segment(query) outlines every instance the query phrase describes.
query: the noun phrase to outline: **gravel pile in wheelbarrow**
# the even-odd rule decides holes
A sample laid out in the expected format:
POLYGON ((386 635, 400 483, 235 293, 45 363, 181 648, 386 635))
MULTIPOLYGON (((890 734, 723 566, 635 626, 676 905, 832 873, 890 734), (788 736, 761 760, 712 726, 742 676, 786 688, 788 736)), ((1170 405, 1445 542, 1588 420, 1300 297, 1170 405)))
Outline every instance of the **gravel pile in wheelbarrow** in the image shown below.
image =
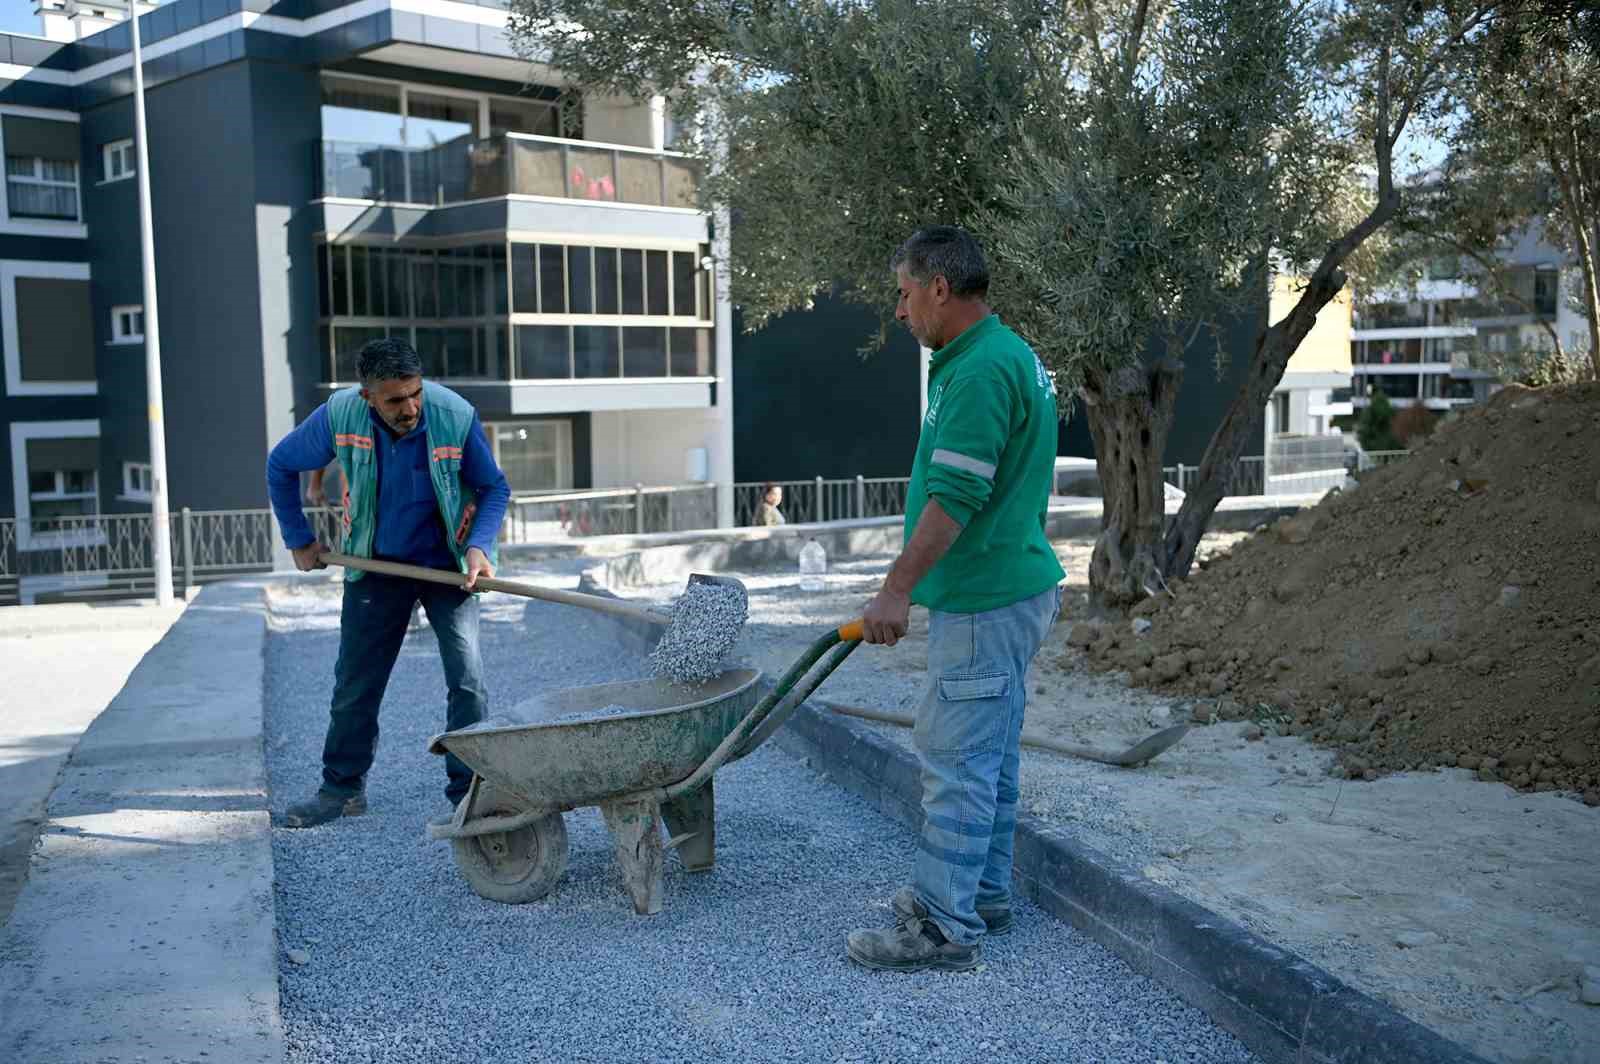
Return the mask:
MULTIPOLYGON (((714 872, 690 876, 673 862, 666 871, 670 903, 659 917, 636 917, 615 873, 610 838, 593 809, 567 815, 572 850, 567 875, 545 900, 524 906, 500 905, 474 895, 443 844, 424 839, 424 819, 442 810, 443 763, 424 746, 442 726, 446 693, 433 636, 409 636, 388 687, 367 815, 308 830, 274 829, 281 1000, 288 1064, 684 1062, 746 1063, 1094 1061, 1098 1064, 1247 1064, 1251 1054, 1203 1015, 1070 928, 1023 904, 1013 933, 986 946, 985 967, 973 973, 897 976, 860 970, 844 958, 844 934, 853 927, 889 925, 888 899, 904 881, 916 853, 915 835, 769 745, 718 774, 718 863, 714 872)), ((339 633, 326 630, 274 634, 267 648, 266 733, 273 806, 277 811, 316 787, 339 633)), ((574 623, 569 608, 530 606, 537 651, 520 624, 484 619, 481 638, 493 706, 576 684, 643 678, 642 661, 620 660, 603 627, 574 623)))
POLYGON ((649 665, 654 675, 683 684, 699 684, 723 671, 723 662, 739 638, 748 615, 748 601, 742 589, 715 583, 690 583, 672 607, 671 623, 649 657, 649 665))

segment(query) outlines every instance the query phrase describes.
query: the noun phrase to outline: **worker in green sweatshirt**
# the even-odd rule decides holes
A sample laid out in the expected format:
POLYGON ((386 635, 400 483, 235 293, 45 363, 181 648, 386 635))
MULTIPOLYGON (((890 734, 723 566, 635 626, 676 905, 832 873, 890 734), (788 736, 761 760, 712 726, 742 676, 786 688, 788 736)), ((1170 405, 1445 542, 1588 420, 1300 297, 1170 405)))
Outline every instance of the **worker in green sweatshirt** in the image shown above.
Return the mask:
POLYGON ((934 226, 918 230, 890 259, 900 288, 896 316, 931 354, 927 406, 908 492, 904 548, 864 614, 866 642, 893 645, 906 633, 912 603, 929 609, 929 686, 917 713, 913 739, 922 764, 924 822, 912 880, 891 900, 897 921, 891 930, 857 930, 848 936, 848 956, 867 967, 886 970, 967 969, 980 963, 982 935, 1004 934, 1011 926, 1010 894, 1027 668, 1059 614, 1064 573, 1043 530, 1056 454, 1058 415, 1054 383, 1031 348, 992 313, 986 301, 990 272, 974 237, 957 227, 934 226))

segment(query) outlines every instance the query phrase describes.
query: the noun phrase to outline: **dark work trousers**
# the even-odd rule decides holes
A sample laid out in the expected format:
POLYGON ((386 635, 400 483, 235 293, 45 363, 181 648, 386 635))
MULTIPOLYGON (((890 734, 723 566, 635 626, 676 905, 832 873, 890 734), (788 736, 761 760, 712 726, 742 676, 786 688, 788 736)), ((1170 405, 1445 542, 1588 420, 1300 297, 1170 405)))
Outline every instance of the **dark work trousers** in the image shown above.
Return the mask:
MULTIPOLYGON (((372 573, 344 584, 339 651, 330 722, 323 753, 323 792, 348 798, 360 792, 373 761, 379 734, 379 710, 391 672, 401 649, 415 604, 420 600, 435 634, 448 687, 447 730, 457 730, 481 721, 486 713, 487 697, 479 643, 479 604, 476 596, 452 587, 372 573)), ((473 773, 453 755, 446 755, 446 797, 454 803, 464 796, 473 773)))

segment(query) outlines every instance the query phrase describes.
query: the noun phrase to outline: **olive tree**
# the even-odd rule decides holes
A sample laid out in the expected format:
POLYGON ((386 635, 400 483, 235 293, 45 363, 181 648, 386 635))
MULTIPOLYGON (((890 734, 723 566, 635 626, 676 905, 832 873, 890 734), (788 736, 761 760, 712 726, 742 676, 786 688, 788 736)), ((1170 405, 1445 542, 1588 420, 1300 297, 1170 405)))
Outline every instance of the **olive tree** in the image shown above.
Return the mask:
POLYGON ((1057 378, 1065 407, 1082 403, 1093 434, 1106 505, 1090 583, 1105 602, 1127 602, 1189 571, 1196 545, 1291 354, 1400 202, 1392 168, 1395 143, 1414 116, 1429 110, 1440 86, 1430 67, 1474 32, 1485 8, 1441 0, 1392 5, 1367 0, 991 0, 962 3, 897 0, 513 0, 512 35, 528 56, 558 67, 585 89, 669 96, 683 115, 709 115, 699 148, 713 168, 705 193, 733 209, 733 291, 753 327, 831 287, 888 311, 892 287, 885 256, 916 226, 935 221, 967 225, 993 248, 996 308, 1025 335, 1057 378), (1160 460, 1187 356, 1250 358, 1248 377, 1208 447, 1195 483, 1174 519, 1165 518, 1160 460), (1219 322, 1263 304, 1267 270, 1275 268, 1306 278, 1299 303, 1246 353, 1216 350, 1219 322), (1364 156, 1370 182, 1350 169, 1364 156))

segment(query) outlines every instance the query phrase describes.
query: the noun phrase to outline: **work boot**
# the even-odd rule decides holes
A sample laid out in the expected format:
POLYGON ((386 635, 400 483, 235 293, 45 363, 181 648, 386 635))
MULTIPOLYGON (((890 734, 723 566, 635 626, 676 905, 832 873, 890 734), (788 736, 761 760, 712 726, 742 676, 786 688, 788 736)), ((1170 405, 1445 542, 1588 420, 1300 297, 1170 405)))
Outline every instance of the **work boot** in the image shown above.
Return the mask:
MULTIPOLYGON (((984 921, 986 934, 993 936, 1004 935, 1011 930, 1013 922, 1010 905, 996 906, 977 906, 977 915, 984 921)), ((915 918, 926 918, 928 914, 926 909, 916 897, 910 886, 901 888, 891 900, 891 907, 899 921, 915 918)))
POLYGON ((290 828, 306 828, 318 826, 332 821, 342 816, 360 816, 368 810, 364 793, 359 792, 352 796, 333 795, 320 790, 309 799, 292 805, 286 810, 283 820, 283 825, 290 828))
POLYGON ((980 962, 982 952, 980 943, 964 946, 950 942, 934 922, 926 917, 913 916, 896 922, 893 928, 886 930, 859 930, 849 933, 846 950, 852 960, 865 967, 878 970, 913 972, 934 968, 956 971, 970 970, 980 962))

